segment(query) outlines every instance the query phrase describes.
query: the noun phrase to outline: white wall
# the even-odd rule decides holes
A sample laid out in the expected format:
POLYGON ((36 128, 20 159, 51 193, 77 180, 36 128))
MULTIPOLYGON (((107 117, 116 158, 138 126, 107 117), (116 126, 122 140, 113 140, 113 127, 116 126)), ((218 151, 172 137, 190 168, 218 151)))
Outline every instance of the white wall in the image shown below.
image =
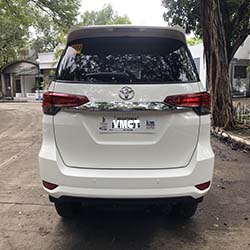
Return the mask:
POLYGON ((33 87, 34 89, 35 85, 35 77, 33 76, 21 76, 21 81, 22 97, 23 95, 25 98, 27 93, 31 93, 33 87))
POLYGON ((56 61, 54 52, 46 52, 44 53, 38 53, 38 57, 37 61, 39 64, 39 68, 42 69, 55 69, 57 66, 57 59, 56 61))
POLYGON ((200 61, 200 67, 196 69, 199 71, 200 79, 204 88, 206 89, 206 62, 204 52, 203 43, 200 44, 192 46, 189 47, 191 53, 194 60, 199 59, 200 61))
POLYGON ((250 36, 248 36, 248 37, 245 41, 240 47, 236 53, 234 57, 234 58, 241 59, 250 59, 250 36))

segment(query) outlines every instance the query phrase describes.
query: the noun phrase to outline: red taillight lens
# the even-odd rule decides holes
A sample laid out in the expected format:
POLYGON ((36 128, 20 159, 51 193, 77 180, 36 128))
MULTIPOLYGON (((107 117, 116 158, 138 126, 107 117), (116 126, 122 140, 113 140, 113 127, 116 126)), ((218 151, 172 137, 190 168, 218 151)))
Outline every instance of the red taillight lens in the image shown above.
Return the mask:
POLYGON ((201 93, 187 94, 179 95, 169 96, 165 98, 164 102, 168 105, 176 107, 183 107, 198 108, 205 109, 202 111, 207 111, 204 113, 208 113, 210 110, 210 94, 207 92, 199 92, 201 93))
POLYGON ((200 184, 196 185, 195 187, 200 190, 202 191, 203 190, 207 189, 210 185, 211 182, 210 181, 200 184))
POLYGON ((52 190, 56 188, 57 186, 58 188, 58 185, 44 181, 42 181, 44 187, 50 190, 52 190))
POLYGON ((58 93, 47 92, 43 94, 43 101, 42 105, 44 114, 50 115, 54 115, 63 107, 76 107, 84 104, 90 101, 89 100, 86 96, 75 95, 59 93, 58 93))

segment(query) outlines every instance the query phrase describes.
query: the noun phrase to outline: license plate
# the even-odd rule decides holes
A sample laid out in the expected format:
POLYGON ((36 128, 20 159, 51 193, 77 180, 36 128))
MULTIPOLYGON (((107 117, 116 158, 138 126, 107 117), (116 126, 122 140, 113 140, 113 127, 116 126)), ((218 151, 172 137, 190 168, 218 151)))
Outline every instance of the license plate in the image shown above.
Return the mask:
POLYGON ((154 133, 155 131, 156 124, 155 120, 151 119, 147 119, 133 116, 132 117, 118 116, 102 116, 104 117, 100 117, 100 120, 98 124, 99 132, 102 133, 154 133))

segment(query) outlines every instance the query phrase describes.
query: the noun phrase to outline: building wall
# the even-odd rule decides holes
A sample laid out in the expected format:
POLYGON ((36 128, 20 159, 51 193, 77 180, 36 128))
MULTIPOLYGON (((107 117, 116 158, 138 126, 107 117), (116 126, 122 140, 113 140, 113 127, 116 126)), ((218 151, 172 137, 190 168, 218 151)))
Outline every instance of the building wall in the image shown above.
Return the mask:
POLYGON ((247 69, 249 66, 250 68, 250 60, 242 59, 237 59, 232 62, 232 74, 231 78, 232 82, 233 92, 235 96, 239 96, 250 95, 250 75, 247 69))
POLYGON ((56 59, 55 57, 55 53, 53 52, 46 52, 44 53, 38 53, 38 58, 39 68, 42 75, 44 87, 48 85, 54 78, 52 75, 53 70, 55 73, 58 62, 59 59, 56 59))
POLYGON ((32 91, 35 87, 35 81, 37 76, 38 78, 39 74, 39 73, 37 65, 31 62, 25 61, 16 61, 3 67, 1 72, 2 90, 3 94, 4 92, 4 97, 15 97, 17 93, 19 95, 17 96, 26 97, 27 93, 31 93, 32 91))
POLYGON ((248 36, 248 37, 240 47, 236 53, 232 62, 233 67, 232 74, 232 84, 235 95, 239 95, 242 96, 246 95, 250 96, 250 74, 248 70, 249 68, 250 70, 250 36, 248 36))
MULTIPOLYGON (((23 82, 24 86, 23 87, 25 97, 27 94, 28 93, 32 93, 32 89, 36 88, 35 87, 35 77, 33 76, 23 76, 23 82)), ((22 82, 21 83, 22 85, 22 82)))
POLYGON ((38 57, 37 62, 38 60, 40 70, 47 69, 56 69, 57 65, 57 61, 55 57, 55 53, 53 52, 45 52, 43 53, 38 53, 38 57))

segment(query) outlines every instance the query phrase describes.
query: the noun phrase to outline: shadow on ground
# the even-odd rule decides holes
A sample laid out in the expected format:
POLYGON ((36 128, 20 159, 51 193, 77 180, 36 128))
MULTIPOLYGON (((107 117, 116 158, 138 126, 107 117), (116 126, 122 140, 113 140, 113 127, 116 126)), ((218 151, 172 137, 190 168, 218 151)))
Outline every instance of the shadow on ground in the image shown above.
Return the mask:
MULTIPOLYGON (((167 245, 170 247, 173 242, 175 249, 178 249, 178 244, 182 245, 184 241, 191 242, 195 242, 196 238, 200 239, 199 230, 194 219, 186 220, 179 220, 171 218, 158 209, 130 209, 122 210, 119 208, 114 208, 112 209, 93 209, 85 211, 86 214, 72 220, 67 220, 61 219, 58 224, 56 231, 61 234, 65 235, 65 238, 57 244, 58 249, 90 249, 101 250, 124 249, 128 250, 137 249, 158 249, 167 245)), ((53 243, 52 247, 55 247, 54 241, 53 243)))

